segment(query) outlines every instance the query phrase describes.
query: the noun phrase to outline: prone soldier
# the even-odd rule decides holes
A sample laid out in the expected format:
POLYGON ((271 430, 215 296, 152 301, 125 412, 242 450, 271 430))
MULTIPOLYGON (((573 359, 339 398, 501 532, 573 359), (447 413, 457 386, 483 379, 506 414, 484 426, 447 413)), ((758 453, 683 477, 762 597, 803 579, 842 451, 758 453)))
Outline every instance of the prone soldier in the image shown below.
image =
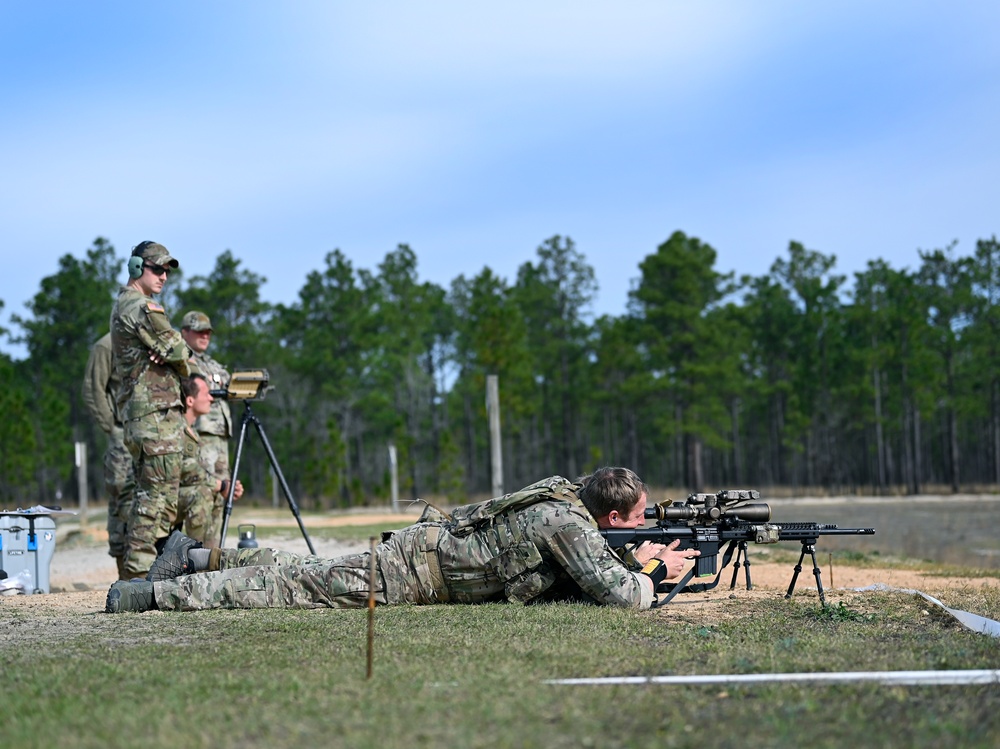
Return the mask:
MULTIPOLYGON (((679 542, 666 545, 644 542, 634 552, 642 571, 631 571, 609 546, 597 528, 634 528, 643 524, 648 488, 627 468, 602 468, 575 484, 555 475, 510 495, 458 508, 448 516, 438 514, 394 533, 375 548, 375 601, 380 604, 474 603, 507 600, 526 603, 576 598, 606 605, 647 609, 652 605, 657 584, 680 574, 687 560, 699 556, 696 550, 676 551, 679 542)), ((118 581, 109 590, 105 610, 109 613, 155 609, 185 611, 219 608, 341 608, 365 606, 368 598, 371 551, 330 560, 267 549, 204 549, 177 532, 169 538, 146 581, 118 581)))

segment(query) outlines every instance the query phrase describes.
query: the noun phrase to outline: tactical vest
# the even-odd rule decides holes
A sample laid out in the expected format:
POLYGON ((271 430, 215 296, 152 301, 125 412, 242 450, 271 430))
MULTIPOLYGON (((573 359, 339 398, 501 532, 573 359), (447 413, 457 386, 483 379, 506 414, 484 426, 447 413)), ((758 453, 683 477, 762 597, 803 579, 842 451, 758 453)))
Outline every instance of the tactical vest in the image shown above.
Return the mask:
POLYGON ((456 508, 449 514, 442 517, 449 532, 457 536, 465 536, 502 515, 520 510, 542 501, 554 499, 566 501, 582 508, 577 492, 581 487, 560 476, 552 476, 523 488, 518 491, 480 502, 464 505, 456 508))
POLYGON ((441 528, 454 537, 464 537, 476 532, 492 534, 495 540, 496 556, 486 561, 487 565, 505 585, 505 595, 509 601, 527 602, 537 597, 555 582, 555 574, 544 567, 542 556, 533 542, 524 535, 514 515, 518 511, 544 501, 557 500, 564 501, 577 507, 586 518, 591 518, 578 497, 579 484, 575 484, 560 476, 552 476, 512 493, 480 502, 461 506, 447 514, 429 505, 420 518, 420 522, 441 523, 429 527, 427 549, 432 565, 437 562, 437 548, 441 528))

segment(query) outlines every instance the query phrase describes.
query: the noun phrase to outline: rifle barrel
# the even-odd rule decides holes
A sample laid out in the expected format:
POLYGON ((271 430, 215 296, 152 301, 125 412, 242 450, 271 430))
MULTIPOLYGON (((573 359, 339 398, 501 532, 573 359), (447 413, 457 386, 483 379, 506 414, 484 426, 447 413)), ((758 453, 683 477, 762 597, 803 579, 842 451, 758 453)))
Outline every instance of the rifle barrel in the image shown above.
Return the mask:
POLYGON ((613 548, 646 541, 665 544, 678 539, 695 543, 724 542, 734 540, 754 541, 761 528, 778 528, 780 541, 799 541, 813 539, 826 535, 875 535, 875 528, 841 528, 834 524, 806 523, 780 523, 758 524, 738 522, 703 525, 661 524, 647 528, 623 529, 601 529, 601 533, 613 548))

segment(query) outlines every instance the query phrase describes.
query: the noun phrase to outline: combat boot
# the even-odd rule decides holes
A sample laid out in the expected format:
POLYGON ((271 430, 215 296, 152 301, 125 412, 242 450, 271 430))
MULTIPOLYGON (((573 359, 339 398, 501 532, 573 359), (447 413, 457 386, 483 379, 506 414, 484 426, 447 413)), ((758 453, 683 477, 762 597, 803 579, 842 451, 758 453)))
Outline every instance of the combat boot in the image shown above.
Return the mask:
POLYGON ((133 580, 131 581, 117 581, 111 587, 108 593, 106 603, 106 613, 138 612, 144 612, 154 608, 153 582, 141 580, 133 580))
POLYGON ((176 529, 166 541, 160 554, 151 566, 145 580, 152 582, 174 579, 182 575, 189 574, 195 571, 194 567, 189 558, 188 553, 191 549, 197 549, 202 548, 202 543, 188 537, 176 529))

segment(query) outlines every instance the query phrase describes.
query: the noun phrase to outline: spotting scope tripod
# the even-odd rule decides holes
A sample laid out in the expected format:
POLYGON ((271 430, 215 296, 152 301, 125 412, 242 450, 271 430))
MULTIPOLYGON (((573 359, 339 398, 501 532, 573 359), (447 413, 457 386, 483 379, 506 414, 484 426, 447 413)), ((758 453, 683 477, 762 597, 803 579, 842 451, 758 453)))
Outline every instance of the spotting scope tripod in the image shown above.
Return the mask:
POLYGON ((224 547, 234 500, 235 486, 249 425, 253 424, 260 438, 272 468, 278 480, 290 509, 297 522, 311 554, 316 554, 313 544, 303 524, 298 506, 289 487, 260 420, 251 408, 251 401, 264 399, 267 391, 269 378, 266 369, 241 372, 234 372, 227 390, 211 390, 212 397, 230 400, 243 400, 244 410, 241 420, 239 438, 225 505, 219 543, 220 547, 224 547))

